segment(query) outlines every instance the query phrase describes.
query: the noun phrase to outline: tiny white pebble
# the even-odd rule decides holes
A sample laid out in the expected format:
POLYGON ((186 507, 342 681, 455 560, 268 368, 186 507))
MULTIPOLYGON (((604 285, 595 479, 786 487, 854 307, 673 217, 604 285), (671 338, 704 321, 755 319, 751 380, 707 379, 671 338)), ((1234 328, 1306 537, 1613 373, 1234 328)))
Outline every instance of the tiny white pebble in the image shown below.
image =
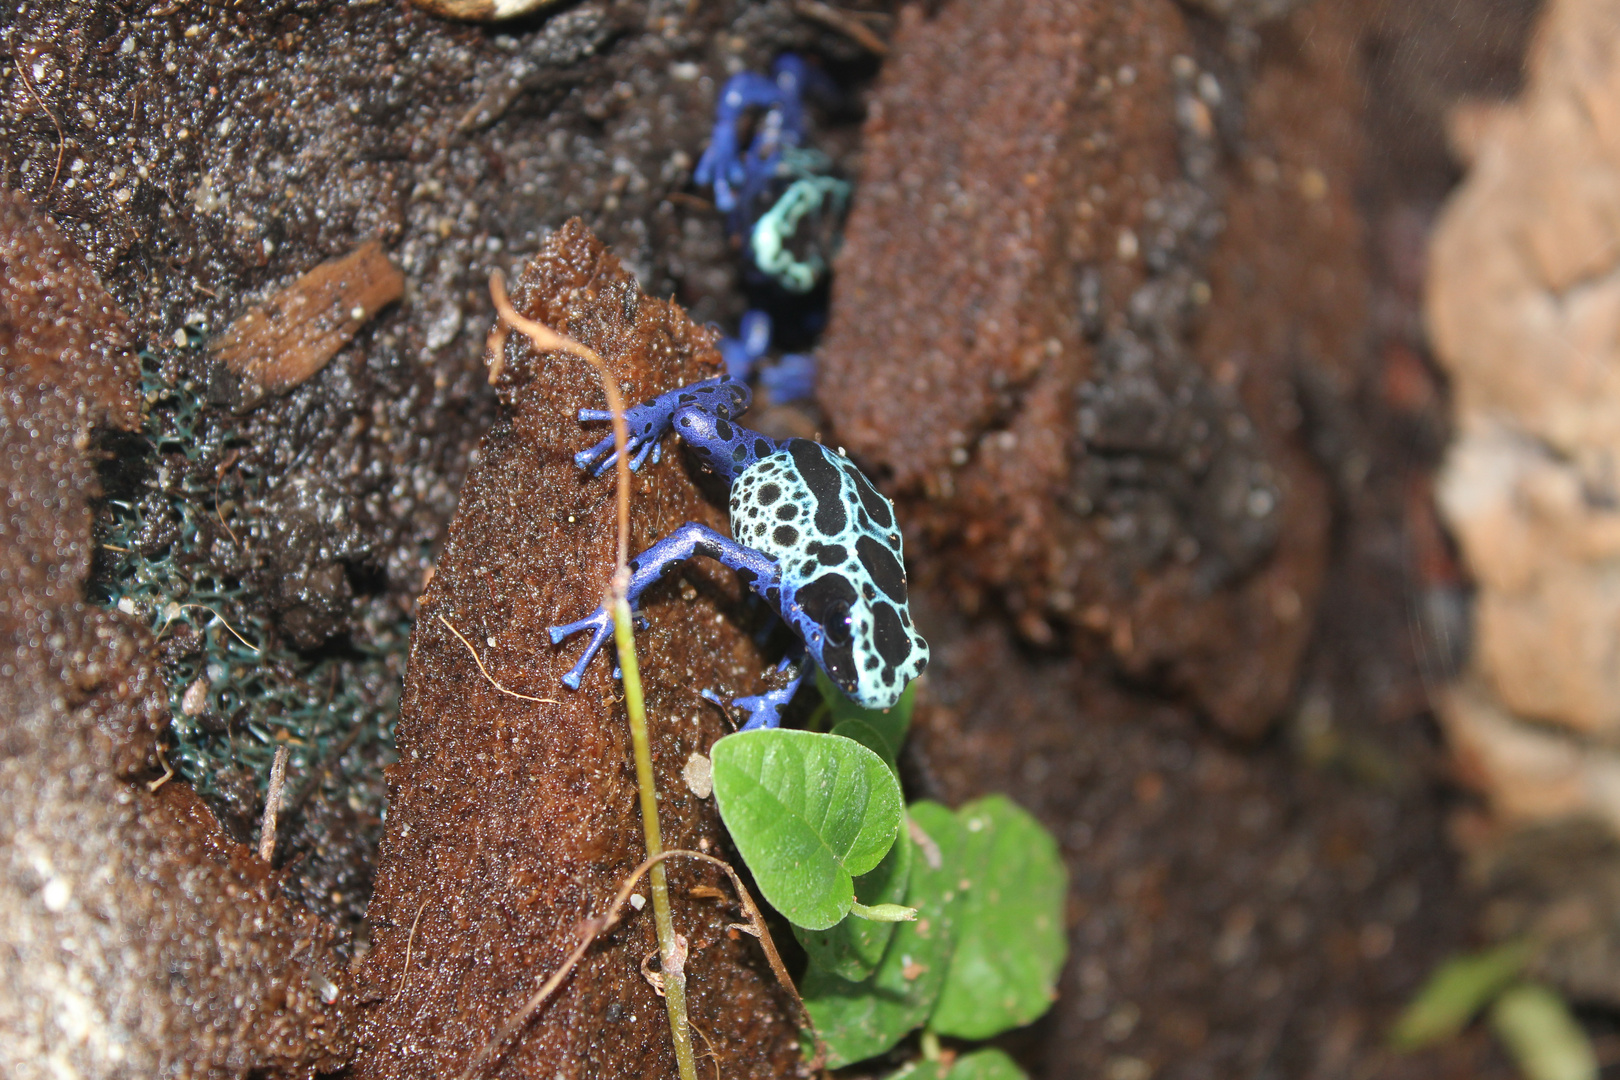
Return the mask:
POLYGON ((181 711, 185 716, 192 717, 196 716, 203 712, 207 705, 207 696, 210 689, 210 685, 206 677, 199 677, 188 687, 183 696, 181 704, 181 711))
POLYGON ((365 309, 361 306, 357 305, 350 309, 350 318, 356 320, 362 320, 365 316, 365 309))
POLYGON ((642 910, 646 904, 646 900, 640 893, 633 893, 629 898, 629 902, 634 909, 638 911, 642 910))
POLYGON ((185 347, 188 342, 187 336, 183 328, 175 330, 172 336, 172 340, 175 346, 180 347, 185 347))
POLYGON ((46 883, 41 891, 41 899, 47 909, 53 912, 60 912, 65 909, 71 898, 71 887, 62 878, 52 878, 46 883))
POLYGON ((688 757, 682 772, 683 780, 690 791, 699 798, 706 800, 713 792, 712 761, 701 753, 694 752, 688 757))

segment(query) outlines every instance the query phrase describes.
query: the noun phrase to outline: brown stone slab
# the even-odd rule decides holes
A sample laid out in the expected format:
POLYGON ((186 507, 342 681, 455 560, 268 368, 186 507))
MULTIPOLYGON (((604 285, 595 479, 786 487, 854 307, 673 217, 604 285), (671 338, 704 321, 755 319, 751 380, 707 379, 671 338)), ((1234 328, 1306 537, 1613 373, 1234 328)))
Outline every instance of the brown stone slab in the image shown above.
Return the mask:
POLYGON ((907 10, 870 108, 858 197, 838 264, 819 395, 842 441, 896 496, 921 587, 942 586, 965 611, 1000 607, 1034 645, 1065 646, 1192 700, 1230 731, 1262 731, 1287 703, 1309 628, 1326 552, 1326 487, 1299 439, 1294 384, 1301 363, 1332 368, 1355 348, 1366 295, 1357 226, 1346 201, 1359 156, 1344 94, 1319 109, 1304 84, 1324 80, 1338 93, 1354 76, 1350 65, 1311 38, 1311 8, 1292 16, 1308 76, 1274 64, 1261 79, 1257 113, 1243 134, 1240 101, 1252 72, 1207 41, 1197 22, 1168 0, 1085 6, 1038 0, 995 0, 907 10), (1242 138, 1287 152, 1285 192, 1234 175, 1229 151, 1242 138), (1324 121, 1306 127, 1295 114, 1308 99, 1324 121))
MULTIPOLYGON (((565 354, 535 355, 525 339, 511 335, 496 385, 505 413, 480 445, 413 633, 384 841, 371 908, 375 946, 364 972, 372 1002, 356 1077, 452 1077, 573 949, 580 920, 603 912, 618 884, 644 856, 628 731, 610 647, 591 664, 577 693, 559 682, 585 644, 581 636, 552 647, 546 627, 583 617, 599 604, 612 570, 615 544, 613 479, 576 470, 572 456, 604 435, 606 425, 578 423, 577 410, 605 404, 600 381, 585 362, 565 354), (449 625, 479 651, 476 660, 449 625)), ((756 692, 765 664, 736 619, 747 611, 733 574, 698 561, 649 594, 644 611, 652 626, 637 635, 666 846, 718 850, 722 830, 712 801, 694 796, 681 774, 692 752, 705 752, 730 726, 696 691, 756 692)), ((694 326, 676 305, 641 295, 633 277, 575 220, 552 236, 512 290, 515 309, 592 347, 605 358, 632 402, 718 372, 712 333, 694 326)), ((650 904, 593 948, 557 994, 482 1075, 611 1078, 675 1075, 664 1004, 638 970, 655 946, 650 904)), ((730 904, 690 896, 695 884, 730 890, 713 870, 670 864, 675 925, 692 945, 687 970, 692 1019, 712 1040, 727 1079, 792 1075, 799 1059, 795 1026, 754 940, 725 929, 737 917, 730 904)), ((721 503, 699 491, 698 470, 671 439, 661 464, 644 466, 634 481, 631 551, 639 551, 687 519, 726 528, 721 503)))

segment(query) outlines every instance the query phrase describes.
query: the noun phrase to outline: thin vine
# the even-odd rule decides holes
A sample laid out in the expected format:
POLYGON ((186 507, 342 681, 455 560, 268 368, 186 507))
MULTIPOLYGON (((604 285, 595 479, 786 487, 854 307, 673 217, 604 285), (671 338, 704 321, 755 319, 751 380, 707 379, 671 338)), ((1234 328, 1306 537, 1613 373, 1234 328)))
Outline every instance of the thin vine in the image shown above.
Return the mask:
MULTIPOLYGON (((527 335, 537 352, 560 351, 582 358, 597 370, 606 393, 616 450, 617 508, 617 553, 615 570, 604 602, 612 610, 635 761, 645 842, 650 866, 649 879, 664 987, 664 997, 680 1080, 696 1080, 697 1075, 687 1013, 684 970, 687 942, 674 931, 665 867, 643 694, 634 644, 632 618, 627 598, 630 576, 628 567, 630 476, 623 398, 617 383, 602 357, 590 348, 514 311, 501 272, 492 272, 489 289, 500 320, 489 336, 492 381, 498 374, 510 328, 527 335)), ((573 960, 546 982, 548 987, 560 982, 594 935, 589 935, 576 950, 573 960)), ((545 999, 542 992, 518 1017, 531 1013, 545 999)))

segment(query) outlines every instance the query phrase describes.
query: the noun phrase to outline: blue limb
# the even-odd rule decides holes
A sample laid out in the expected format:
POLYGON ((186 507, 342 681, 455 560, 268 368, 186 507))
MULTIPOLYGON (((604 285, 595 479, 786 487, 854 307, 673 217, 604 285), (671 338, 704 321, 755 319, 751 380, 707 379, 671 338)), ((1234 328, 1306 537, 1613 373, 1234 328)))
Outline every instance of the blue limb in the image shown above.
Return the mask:
POLYGON ((837 88, 825 75, 791 53, 778 57, 769 78, 753 72, 741 72, 727 81, 717 102, 711 139, 692 175, 696 184, 713 187, 716 206, 727 215, 732 234, 745 233, 755 205, 776 178, 795 174, 800 167, 788 163, 786 157, 798 149, 806 137, 804 98, 807 89, 832 97, 837 88), (746 153, 741 146, 741 125, 749 110, 762 110, 746 153))
POLYGON ((762 694, 735 698, 731 703, 734 708, 747 712, 749 717, 740 730, 752 730, 760 728, 777 728, 781 721, 781 711, 792 699, 803 682, 811 666, 807 656, 801 652, 795 661, 791 656, 783 658, 779 671, 793 664, 793 674, 788 683, 782 687, 762 694))
MULTIPOLYGON (((661 459, 656 444, 679 418, 677 414, 697 412, 728 420, 744 413, 751 402, 751 394, 746 385, 726 375, 670 391, 626 410, 627 450, 631 455, 631 470, 637 470, 650 454, 655 462, 661 459)), ((576 467, 601 475, 617 461, 617 452, 611 432, 588 449, 575 455, 576 467)), ((599 409, 581 409, 578 415, 581 422, 610 420, 611 412, 599 409)))
MULTIPOLYGON (((783 657, 777 669, 778 673, 792 667, 793 673, 788 682, 780 688, 762 694, 733 698, 730 703, 731 707, 747 713, 749 718, 739 729, 743 731, 779 727, 781 720, 781 710, 786 707, 802 684, 811 667, 808 656, 801 647, 783 657)), ((699 691, 704 698, 716 704, 724 706, 723 700, 710 689, 699 691)))
POLYGON ((783 92, 776 81, 754 72, 742 72, 729 79, 723 88, 716 109, 716 118, 710 142, 692 175, 697 184, 714 186, 716 206, 729 213, 738 205, 733 189, 746 182, 750 163, 743 160, 740 150, 739 125, 748 109, 767 109, 767 115, 762 120, 749 153, 750 157, 763 156, 762 165, 772 157, 772 147, 783 135, 783 92))
POLYGON ((772 404, 783 404, 807 398, 813 394, 816 374, 816 363, 813 357, 802 354, 785 354, 775 365, 761 368, 759 382, 767 392, 772 404))
MULTIPOLYGON (((637 469, 647 454, 647 446, 673 427, 696 454, 701 462, 729 483, 754 462, 781 449, 782 443, 732 422, 750 406, 753 396, 745 384, 727 375, 670 391, 626 411, 626 422, 630 430, 627 448, 632 455, 631 467, 637 469)), ((603 455, 607 455, 595 469, 598 475, 616 461, 617 453, 611 434, 574 458, 578 467, 589 470, 603 455)))
MULTIPOLYGON (((631 578, 627 594, 628 603, 634 609, 645 591, 681 562, 698 555, 711 558, 734 570, 743 582, 774 606, 780 604, 780 574, 776 562, 758 551, 744 547, 704 525, 690 522, 681 526, 629 562, 631 578)), ((575 633, 588 629, 594 632, 582 656, 561 680, 572 689, 578 689, 586 667, 612 634, 613 624, 611 613, 604 604, 586 618, 549 629, 551 640, 554 645, 575 633)))
POLYGON ((727 371, 734 379, 745 380, 749 377, 757 360, 764 355, 769 348, 772 335, 772 323, 768 314, 757 309, 750 310, 743 315, 737 337, 723 337, 718 346, 726 365, 727 371))

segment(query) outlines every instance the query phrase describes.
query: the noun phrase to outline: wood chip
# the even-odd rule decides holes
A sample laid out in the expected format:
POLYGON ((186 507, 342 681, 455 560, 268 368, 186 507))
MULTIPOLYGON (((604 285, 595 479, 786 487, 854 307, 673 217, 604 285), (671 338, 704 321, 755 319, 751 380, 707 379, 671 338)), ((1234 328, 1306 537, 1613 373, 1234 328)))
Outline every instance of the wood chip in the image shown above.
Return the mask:
POLYGON ((411 0, 416 6, 435 14, 451 18, 481 22, 501 21, 527 15, 555 4, 559 0, 411 0))
POLYGON ((386 257, 379 242, 372 240, 344 257, 321 264, 263 303, 241 314, 211 346, 211 351, 242 382, 234 403, 238 411, 253 407, 269 395, 283 393, 317 373, 374 313, 404 294, 404 278, 386 257))

